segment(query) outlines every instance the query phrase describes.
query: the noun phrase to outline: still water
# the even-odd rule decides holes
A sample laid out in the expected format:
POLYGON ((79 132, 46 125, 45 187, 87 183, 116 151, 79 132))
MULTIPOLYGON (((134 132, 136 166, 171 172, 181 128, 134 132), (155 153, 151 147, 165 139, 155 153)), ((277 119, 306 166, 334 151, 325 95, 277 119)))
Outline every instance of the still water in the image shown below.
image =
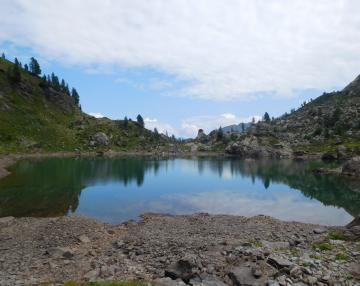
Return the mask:
POLYGON ((188 214, 198 212, 206 212, 214 214, 232 214, 250 216, 261 214, 270 215, 280 219, 334 225, 345 225, 355 216, 360 214, 360 183, 332 175, 314 174, 310 170, 324 163, 317 162, 299 162, 287 160, 249 161, 225 158, 205 158, 157 160, 139 157, 123 157, 117 158, 93 157, 83 158, 50 158, 34 160, 23 160, 10 168, 11 174, 0 181, 0 216, 32 216, 41 217, 80 214, 90 216, 106 222, 117 223, 131 219, 137 219, 139 215, 145 212, 156 212, 176 214, 188 214))

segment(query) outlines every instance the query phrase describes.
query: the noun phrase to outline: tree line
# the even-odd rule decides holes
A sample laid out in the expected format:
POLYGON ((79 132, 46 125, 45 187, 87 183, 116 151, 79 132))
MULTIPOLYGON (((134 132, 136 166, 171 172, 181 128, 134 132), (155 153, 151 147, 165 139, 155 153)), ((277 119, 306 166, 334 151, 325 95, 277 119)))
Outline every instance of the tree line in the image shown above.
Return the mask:
MULTIPOLYGON (((73 98, 76 105, 80 107, 80 97, 78 91, 74 87, 70 90, 69 86, 63 78, 60 82, 60 78, 53 73, 50 75, 45 75, 41 76, 42 73, 40 65, 37 60, 31 56, 29 64, 23 64, 16 58, 14 59, 13 66, 9 67, 7 71, 7 75, 13 84, 17 84, 21 82, 21 72, 22 70, 33 75, 37 77, 41 77, 41 83, 41 87, 51 87, 57 91, 62 92, 73 98)), ((6 60, 5 54, 3 52, 1 58, 4 60, 6 60)))

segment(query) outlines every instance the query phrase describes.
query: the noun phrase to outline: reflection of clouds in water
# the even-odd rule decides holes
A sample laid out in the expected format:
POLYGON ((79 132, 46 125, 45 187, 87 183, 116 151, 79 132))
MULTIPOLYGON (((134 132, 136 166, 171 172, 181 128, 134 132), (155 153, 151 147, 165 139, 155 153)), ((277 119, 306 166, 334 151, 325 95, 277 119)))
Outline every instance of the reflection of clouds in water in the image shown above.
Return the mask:
POLYGON ((309 222, 331 225, 343 225, 352 220, 352 217, 342 209, 328 206, 326 207, 317 201, 300 199, 296 192, 291 192, 273 191, 271 196, 261 196, 248 193, 225 190, 223 191, 194 193, 180 194, 170 194, 161 197, 160 201, 154 202, 150 202, 150 206, 151 211, 168 212, 179 214, 198 212, 207 212, 213 214, 228 214, 250 216, 254 216, 260 214, 269 215, 283 220, 309 222))

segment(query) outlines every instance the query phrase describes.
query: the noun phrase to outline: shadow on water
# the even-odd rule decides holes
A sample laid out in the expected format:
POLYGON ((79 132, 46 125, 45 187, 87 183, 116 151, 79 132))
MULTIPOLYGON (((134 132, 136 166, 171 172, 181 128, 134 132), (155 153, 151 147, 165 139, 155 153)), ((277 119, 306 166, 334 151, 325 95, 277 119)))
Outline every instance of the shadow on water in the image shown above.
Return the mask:
MULTIPOLYGON (((121 184, 125 187, 134 184, 139 187, 143 186, 146 176, 151 173, 166 176, 168 166, 184 159, 164 160, 153 160, 137 157, 128 157, 124 158, 51 158, 35 160, 24 160, 19 162, 11 168, 12 174, 0 181, 0 216, 34 216, 39 217, 64 215, 75 212, 78 207, 82 190, 90 186, 112 184, 121 184)), ((200 159, 187 159, 195 164, 194 172, 200 174, 209 173, 220 178, 227 176, 243 178, 251 178, 253 182, 260 179, 263 183, 264 189, 268 189, 272 183, 282 183, 293 189, 300 190, 304 196, 316 199, 325 205, 340 207, 344 209, 353 216, 360 215, 360 200, 359 183, 332 175, 316 174, 309 170, 323 163, 315 162, 300 162, 284 160, 278 161, 247 161, 235 159, 217 158, 202 158, 200 159)))

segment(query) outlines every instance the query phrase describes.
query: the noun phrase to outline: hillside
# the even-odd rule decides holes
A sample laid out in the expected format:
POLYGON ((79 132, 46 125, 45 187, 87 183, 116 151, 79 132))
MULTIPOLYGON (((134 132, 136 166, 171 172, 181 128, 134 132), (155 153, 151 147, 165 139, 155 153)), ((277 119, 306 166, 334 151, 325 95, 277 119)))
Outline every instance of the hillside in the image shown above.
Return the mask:
POLYGON ((7 71, 15 65, 11 62, 0 58, 0 153, 13 152, 39 152, 62 151, 105 151, 110 149, 116 151, 153 151, 166 145, 170 140, 164 136, 154 133, 142 127, 134 121, 112 120, 106 118, 98 119, 88 115, 81 111, 71 96, 43 83, 41 78, 21 69, 21 81, 17 83, 11 81, 7 71))
POLYGON ((284 157, 322 155, 332 158, 342 159, 353 156, 360 153, 360 75, 341 91, 325 93, 314 100, 304 104, 299 108, 278 118, 265 122, 264 121, 251 125, 243 134, 213 134, 198 136, 196 142, 200 145, 200 149, 213 150, 225 149, 227 153, 248 157, 284 157))

